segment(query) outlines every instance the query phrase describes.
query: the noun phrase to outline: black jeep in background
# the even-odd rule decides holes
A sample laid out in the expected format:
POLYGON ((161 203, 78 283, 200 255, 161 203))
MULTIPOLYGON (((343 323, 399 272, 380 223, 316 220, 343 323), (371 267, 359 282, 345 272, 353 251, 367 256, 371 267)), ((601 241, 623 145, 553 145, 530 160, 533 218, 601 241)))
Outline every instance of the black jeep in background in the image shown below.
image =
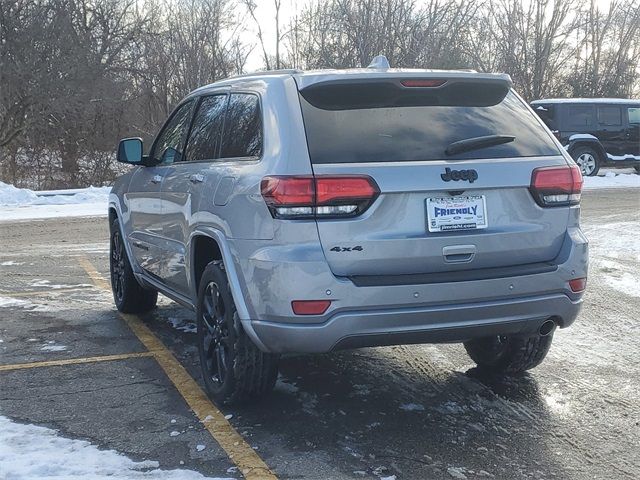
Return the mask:
POLYGON ((566 99, 548 99, 533 101, 531 106, 547 125, 580 167, 584 176, 595 176, 601 166, 614 167, 626 167, 633 166, 640 174, 640 100, 620 99, 607 99, 570 98, 566 99))

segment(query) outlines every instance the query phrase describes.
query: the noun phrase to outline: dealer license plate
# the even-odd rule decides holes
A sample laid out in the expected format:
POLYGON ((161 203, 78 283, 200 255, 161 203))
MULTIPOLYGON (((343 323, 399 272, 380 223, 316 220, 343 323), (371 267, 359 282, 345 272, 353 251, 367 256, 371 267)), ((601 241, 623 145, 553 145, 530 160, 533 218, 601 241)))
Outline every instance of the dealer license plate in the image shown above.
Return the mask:
POLYGON ((484 195, 478 195, 474 196, 436 197, 426 198, 427 223, 429 232, 439 232, 487 228, 486 207, 486 200, 484 195))

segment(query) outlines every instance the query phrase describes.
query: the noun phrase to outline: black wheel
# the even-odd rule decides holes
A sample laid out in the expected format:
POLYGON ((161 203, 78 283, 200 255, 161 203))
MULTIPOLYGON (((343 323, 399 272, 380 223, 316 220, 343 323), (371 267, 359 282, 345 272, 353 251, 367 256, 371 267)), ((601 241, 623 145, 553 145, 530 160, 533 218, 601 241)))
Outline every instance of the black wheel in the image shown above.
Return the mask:
POLYGON ((640 166, 634 166, 636 173, 640 175, 640 166))
POLYGON ((124 313, 143 313, 155 308, 157 301, 157 291, 144 288, 138 282, 133 273, 127 253, 123 242, 119 222, 116 218, 111 226, 110 253, 110 272, 111 284, 115 303, 118 310, 124 313))
POLYGON ((237 403, 260 398, 272 390, 276 382, 278 370, 278 356, 260 351, 243 330, 229 286, 222 262, 217 261, 209 264, 205 269, 201 278, 198 295, 197 314, 197 331, 198 347, 202 372, 207 390, 211 398, 218 404, 226 404, 237 403))
POLYGON ((572 151, 572 156, 577 164, 580 168, 583 176, 596 176, 601 165, 601 160, 599 155, 595 150, 590 147, 584 146, 578 146, 572 151))
POLYGON ((545 358, 551 345, 553 336, 553 332, 548 335, 520 336, 516 335, 487 337, 475 339, 465 342, 464 346, 471 359, 482 369, 500 373, 517 373, 526 371, 539 365, 545 358))

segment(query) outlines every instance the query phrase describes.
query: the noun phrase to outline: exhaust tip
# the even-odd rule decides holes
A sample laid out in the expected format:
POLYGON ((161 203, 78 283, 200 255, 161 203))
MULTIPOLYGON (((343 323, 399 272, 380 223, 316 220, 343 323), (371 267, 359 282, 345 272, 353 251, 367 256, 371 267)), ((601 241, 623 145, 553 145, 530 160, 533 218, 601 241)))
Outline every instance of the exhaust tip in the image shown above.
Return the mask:
POLYGON ((539 331, 540 336, 547 336, 553 332, 556 326, 555 322, 552 320, 547 320, 540 326, 539 331))

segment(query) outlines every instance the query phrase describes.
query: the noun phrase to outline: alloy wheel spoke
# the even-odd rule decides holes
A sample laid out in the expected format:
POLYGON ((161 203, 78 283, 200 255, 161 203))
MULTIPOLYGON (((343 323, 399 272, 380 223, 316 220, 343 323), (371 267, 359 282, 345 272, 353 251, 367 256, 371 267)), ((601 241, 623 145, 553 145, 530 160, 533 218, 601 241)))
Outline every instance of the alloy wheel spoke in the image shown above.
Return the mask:
POLYGON ((217 285, 212 281, 205 289, 202 307, 202 320, 206 329, 203 340, 203 349, 206 355, 206 366, 209 378, 219 383, 223 383, 227 370, 227 352, 230 351, 226 325, 224 304, 217 285))

